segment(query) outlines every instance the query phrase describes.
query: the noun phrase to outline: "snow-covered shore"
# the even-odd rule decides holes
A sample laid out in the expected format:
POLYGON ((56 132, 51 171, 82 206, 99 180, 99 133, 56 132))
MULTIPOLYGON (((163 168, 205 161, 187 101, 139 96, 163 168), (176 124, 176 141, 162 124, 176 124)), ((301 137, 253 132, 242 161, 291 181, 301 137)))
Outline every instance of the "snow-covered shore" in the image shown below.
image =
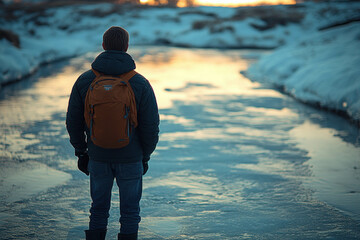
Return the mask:
POLYGON ((60 59, 79 55, 91 51, 100 50, 103 32, 109 27, 115 25, 123 26, 131 33, 131 45, 167 45, 187 47, 236 48, 264 48, 271 49, 280 48, 271 55, 265 57, 246 72, 247 76, 257 81, 267 81, 282 86, 295 97, 307 102, 316 102, 323 106, 337 110, 345 111, 354 119, 360 119, 359 82, 359 70, 356 70, 360 60, 357 50, 359 49, 359 24, 354 23, 328 30, 318 30, 359 17, 360 3, 352 3, 309 3, 300 5, 232 8, 212 7, 184 8, 139 8, 109 4, 77 5, 47 8, 10 10, 5 8, 1 10, 0 28, 14 32, 20 39, 20 48, 16 47, 4 38, 0 39, 0 86, 20 79, 30 74, 43 64, 60 59))
POLYGON ((244 74, 255 81, 268 82, 284 89, 285 92, 304 102, 321 106, 333 110, 347 113, 353 120, 360 121, 360 56, 359 52, 360 46, 360 22, 355 22, 346 25, 314 33, 294 43, 281 48, 269 55, 265 56, 257 63, 251 66, 244 74))

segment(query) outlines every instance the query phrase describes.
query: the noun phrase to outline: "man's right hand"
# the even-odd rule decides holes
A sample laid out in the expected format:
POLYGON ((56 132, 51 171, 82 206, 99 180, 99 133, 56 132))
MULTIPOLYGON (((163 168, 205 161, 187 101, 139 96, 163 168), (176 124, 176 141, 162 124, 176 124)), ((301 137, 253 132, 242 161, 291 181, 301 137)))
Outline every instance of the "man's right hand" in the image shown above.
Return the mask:
POLYGON ((148 165, 148 161, 144 161, 142 162, 143 166, 143 175, 145 175, 148 170, 149 166, 148 165))
POLYGON ((143 175, 145 175, 149 168, 148 163, 148 162, 150 159, 150 157, 143 157, 142 163, 143 165, 143 175))

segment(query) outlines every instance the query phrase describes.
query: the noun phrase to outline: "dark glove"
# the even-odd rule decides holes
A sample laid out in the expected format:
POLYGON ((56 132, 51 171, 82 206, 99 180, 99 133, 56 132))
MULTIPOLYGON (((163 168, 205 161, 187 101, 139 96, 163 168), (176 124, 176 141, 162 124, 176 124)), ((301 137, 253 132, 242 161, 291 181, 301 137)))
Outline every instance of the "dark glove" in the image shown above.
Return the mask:
POLYGON ((145 175, 149 168, 148 163, 148 162, 150 159, 150 157, 144 157, 142 161, 143 167, 143 175, 145 175))
POLYGON ((75 155, 78 157, 78 169, 83 172, 87 175, 89 175, 88 166, 89 161, 89 157, 87 153, 88 152, 83 152, 85 153, 79 153, 75 155))
POLYGON ((145 175, 148 170, 149 166, 148 167, 148 162, 146 161, 144 161, 142 162, 143 166, 143 175, 145 175))

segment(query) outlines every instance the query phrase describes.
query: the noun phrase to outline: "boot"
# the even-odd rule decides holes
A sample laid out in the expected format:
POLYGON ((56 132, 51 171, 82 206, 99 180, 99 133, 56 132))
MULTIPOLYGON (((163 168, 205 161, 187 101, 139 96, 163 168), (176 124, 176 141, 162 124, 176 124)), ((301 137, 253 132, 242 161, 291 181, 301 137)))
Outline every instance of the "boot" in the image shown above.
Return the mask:
POLYGON ((85 230, 86 238, 86 240, 105 240, 106 232, 106 230, 85 230))
POLYGON ((118 240, 137 240, 138 238, 138 233, 128 234, 123 234, 119 233, 118 236, 118 240))

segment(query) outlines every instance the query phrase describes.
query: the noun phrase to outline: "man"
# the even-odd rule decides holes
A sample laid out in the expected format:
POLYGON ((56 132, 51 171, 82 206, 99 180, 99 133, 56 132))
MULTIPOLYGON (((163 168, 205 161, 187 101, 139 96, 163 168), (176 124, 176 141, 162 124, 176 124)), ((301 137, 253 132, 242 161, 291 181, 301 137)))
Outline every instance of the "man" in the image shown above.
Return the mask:
MULTIPOLYGON (((67 129, 70 137, 70 141, 75 149, 75 154, 78 158, 78 168, 90 177, 90 192, 92 200, 90 215, 89 230, 85 231, 86 239, 105 239, 110 207, 112 186, 115 178, 119 189, 120 201, 120 232, 117 239, 125 240, 137 239, 138 227, 140 220, 140 209, 139 204, 142 192, 142 175, 146 173, 151 154, 154 150, 158 141, 159 125, 159 117, 156 99, 150 83, 140 74, 133 76, 129 81, 135 96, 138 126, 132 130, 131 139, 128 145, 122 148, 110 149, 99 147, 91 141, 89 127, 85 124, 84 113, 84 104, 86 95, 90 85, 96 77, 94 71, 90 70, 81 75, 75 83, 70 96, 66 120, 67 129)), ((98 55, 92 64, 92 68, 101 74, 116 76, 123 74, 135 69, 135 64, 131 56, 127 54, 129 39, 128 31, 120 27, 111 27, 104 33, 102 46, 105 51, 98 55)))

